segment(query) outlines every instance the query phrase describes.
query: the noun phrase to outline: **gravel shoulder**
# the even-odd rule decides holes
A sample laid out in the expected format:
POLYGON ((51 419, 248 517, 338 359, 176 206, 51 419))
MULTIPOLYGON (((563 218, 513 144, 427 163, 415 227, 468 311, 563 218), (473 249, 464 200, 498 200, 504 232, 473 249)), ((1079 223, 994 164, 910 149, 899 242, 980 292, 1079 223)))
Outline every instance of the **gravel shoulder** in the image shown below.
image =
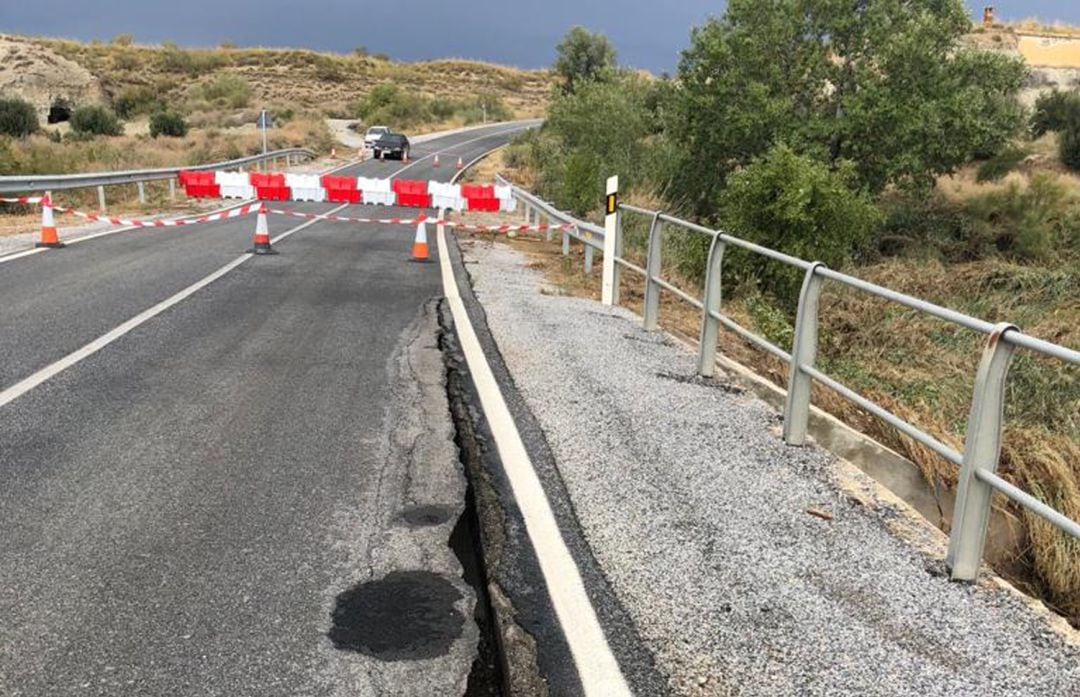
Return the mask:
POLYGON ((1023 695, 1080 694, 1080 657, 1075 636, 1015 592, 990 577, 975 585, 954 584, 945 578, 939 554, 941 534, 913 519, 903 504, 886 496, 850 466, 817 447, 789 448, 778 438, 779 415, 759 399, 726 381, 695 378, 695 356, 665 334, 644 332, 631 312, 557 294, 520 254, 503 245, 462 243, 475 292, 514 386, 542 428, 570 504, 593 556, 653 655, 674 695, 943 695, 966 694, 1023 695))

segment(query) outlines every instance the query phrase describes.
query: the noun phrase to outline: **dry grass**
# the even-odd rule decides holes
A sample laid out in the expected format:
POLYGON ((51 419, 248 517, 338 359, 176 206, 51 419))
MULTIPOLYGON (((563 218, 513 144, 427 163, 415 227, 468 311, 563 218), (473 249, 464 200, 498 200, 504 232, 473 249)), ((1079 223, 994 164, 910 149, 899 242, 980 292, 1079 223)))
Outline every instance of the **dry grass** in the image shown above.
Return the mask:
POLYGON ((553 80, 547 71, 526 71, 511 67, 459 59, 404 63, 377 57, 321 53, 309 50, 263 48, 241 49, 180 49, 175 47, 82 43, 63 39, 35 38, 28 40, 48 48, 86 68, 99 79, 106 94, 113 98, 128 88, 150 88, 171 104, 182 104, 191 98, 191 86, 205 83, 221 75, 233 75, 244 79, 252 87, 251 104, 280 109, 315 110, 329 116, 346 117, 351 105, 369 93, 376 85, 392 83, 405 90, 433 97, 466 99, 485 92, 499 97, 519 119, 544 114, 553 80))

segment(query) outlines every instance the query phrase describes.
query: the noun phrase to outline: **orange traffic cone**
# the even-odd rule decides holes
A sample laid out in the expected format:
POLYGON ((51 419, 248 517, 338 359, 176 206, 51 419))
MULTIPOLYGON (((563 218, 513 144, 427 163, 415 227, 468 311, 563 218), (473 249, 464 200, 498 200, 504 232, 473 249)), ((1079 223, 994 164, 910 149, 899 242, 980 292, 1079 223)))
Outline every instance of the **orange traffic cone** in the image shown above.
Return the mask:
POLYGON ((460 171, 461 170, 463 169, 463 162, 461 157, 459 156, 458 161, 457 159, 456 169, 460 171))
POLYGON ((66 246, 59 241, 57 229, 55 225, 52 202, 50 193, 46 192, 43 196, 40 203, 42 210, 42 222, 40 239, 35 245, 36 247, 59 248, 66 246))
POLYGON ((440 166, 440 156, 438 152, 437 152, 434 157, 433 163, 433 167, 437 167, 436 168, 440 166))
POLYGON ((260 208, 258 212, 256 230, 254 235, 253 246, 249 253, 260 255, 266 255, 275 254, 279 253, 272 249, 268 228, 265 204, 261 204, 260 208))
POLYGON ((420 262, 428 261, 429 255, 429 250, 426 232, 426 224, 422 222, 418 224, 412 249, 411 261, 420 262))

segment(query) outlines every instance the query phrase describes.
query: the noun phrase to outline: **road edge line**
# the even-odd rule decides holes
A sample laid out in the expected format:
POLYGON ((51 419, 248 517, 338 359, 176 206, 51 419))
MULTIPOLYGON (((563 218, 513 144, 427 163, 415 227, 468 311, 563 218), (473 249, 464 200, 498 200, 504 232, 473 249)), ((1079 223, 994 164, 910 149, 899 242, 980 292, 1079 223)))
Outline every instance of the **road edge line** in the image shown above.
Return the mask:
POLYGON ((437 225, 436 237, 444 294, 449 305, 462 350, 495 442, 496 448, 531 541, 564 637, 570 650, 585 694, 607 697, 628 697, 632 694, 600 624, 598 617, 587 595, 580 572, 563 538, 553 511, 497 381, 483 351, 460 294, 446 247, 445 226, 437 225))

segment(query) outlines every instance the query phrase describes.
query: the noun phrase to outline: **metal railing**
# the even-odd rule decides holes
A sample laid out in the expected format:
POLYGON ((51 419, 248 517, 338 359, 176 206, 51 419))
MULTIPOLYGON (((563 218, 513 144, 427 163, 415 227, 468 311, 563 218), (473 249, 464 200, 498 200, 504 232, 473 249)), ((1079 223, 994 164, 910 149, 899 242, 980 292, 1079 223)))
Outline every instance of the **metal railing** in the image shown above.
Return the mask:
POLYGON ((192 170, 227 169, 268 162, 274 165, 280 159, 288 166, 295 162, 316 157, 315 153, 305 148, 289 148, 232 160, 189 167, 166 168, 110 172, 57 175, 0 176, 0 194, 24 193, 91 188, 97 187, 101 211, 105 209, 104 186, 137 184, 140 202, 145 204, 145 182, 168 180, 170 184, 170 195, 175 196, 175 183, 179 172, 192 170))
MULTIPOLYGON (((645 269, 616 254, 610 260, 614 274, 621 266, 645 277, 643 325, 646 330, 658 330, 661 291, 669 292, 702 311, 697 372, 706 377, 714 374, 719 330, 723 328, 789 365, 782 434, 787 445, 804 445, 809 421, 812 384, 816 382, 878 418, 960 468, 956 504, 946 560, 953 579, 969 581, 976 579, 981 562, 994 491, 999 493, 1076 538, 1080 538, 1080 524, 1003 479, 996 472, 999 463, 1004 422, 1005 385, 1013 353, 1019 348, 1080 367, 1080 352, 1027 335, 1010 323, 996 325, 828 268, 825 264, 800 259, 673 216, 619 202, 614 213, 615 249, 621 251, 623 213, 648 217, 649 229, 645 269), (818 344, 819 297, 826 281, 852 288, 987 336, 977 371, 962 454, 815 367, 818 344), (722 312, 721 280, 726 249, 735 247, 797 269, 804 274, 797 307, 793 344, 790 351, 740 325, 722 312), (670 225, 711 238, 701 299, 661 278, 664 227, 670 225)), ((564 234, 563 250, 566 254, 571 236, 585 243, 587 257, 593 248, 603 249, 604 229, 578 220, 516 186, 513 193, 524 208, 527 221, 541 215, 592 233, 588 240, 577 234, 564 234)), ((586 258, 586 272, 591 269, 592 259, 586 258)))

